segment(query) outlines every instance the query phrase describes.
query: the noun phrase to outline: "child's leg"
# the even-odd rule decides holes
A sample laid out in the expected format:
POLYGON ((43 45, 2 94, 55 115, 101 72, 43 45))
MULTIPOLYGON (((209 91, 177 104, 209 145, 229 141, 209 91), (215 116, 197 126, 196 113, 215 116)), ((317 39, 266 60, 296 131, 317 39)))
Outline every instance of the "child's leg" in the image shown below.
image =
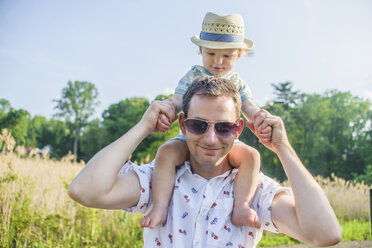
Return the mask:
POLYGON ((257 150, 240 142, 234 144, 233 147, 228 156, 230 164, 234 167, 239 167, 239 171, 234 181, 234 206, 231 219, 233 224, 243 226, 250 226, 260 228, 260 221, 256 212, 252 209, 250 207, 256 191, 258 183, 258 174, 260 166, 260 155, 257 150))
POLYGON ((176 166, 181 164, 188 158, 189 154, 187 146, 185 142, 178 140, 172 140, 164 144, 158 149, 155 162, 154 171, 152 177, 152 187, 153 207, 149 214, 145 216, 141 222, 141 227, 146 227, 153 228, 157 225, 165 223, 167 218, 167 212, 169 203, 173 190, 175 179, 175 170, 176 166))

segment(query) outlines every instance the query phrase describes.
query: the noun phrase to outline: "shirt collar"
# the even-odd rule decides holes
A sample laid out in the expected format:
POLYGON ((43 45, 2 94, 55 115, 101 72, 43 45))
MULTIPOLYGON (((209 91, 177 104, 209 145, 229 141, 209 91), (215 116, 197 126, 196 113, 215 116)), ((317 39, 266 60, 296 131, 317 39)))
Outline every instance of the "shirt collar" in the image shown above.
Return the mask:
MULTIPOLYGON (((195 175, 200 177, 202 177, 197 174, 192 172, 190 162, 187 160, 186 160, 183 165, 178 168, 176 176, 176 180, 180 178, 183 175, 187 173, 191 175, 195 175)), ((232 169, 227 171, 222 174, 208 180, 210 180, 220 178, 226 179, 227 178, 230 176, 234 179, 239 169, 233 168, 232 169)))

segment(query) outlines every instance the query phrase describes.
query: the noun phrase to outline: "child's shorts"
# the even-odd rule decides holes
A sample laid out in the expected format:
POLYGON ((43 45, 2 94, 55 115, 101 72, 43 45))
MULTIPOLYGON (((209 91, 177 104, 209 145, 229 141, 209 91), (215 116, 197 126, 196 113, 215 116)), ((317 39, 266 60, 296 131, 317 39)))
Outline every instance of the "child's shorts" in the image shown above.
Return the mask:
MULTIPOLYGON (((170 141, 175 140, 179 140, 185 142, 186 142, 186 135, 180 134, 175 137, 171 139, 166 142, 167 143, 170 141)), ((242 143, 240 140, 236 139, 235 138, 234 143, 242 143)))

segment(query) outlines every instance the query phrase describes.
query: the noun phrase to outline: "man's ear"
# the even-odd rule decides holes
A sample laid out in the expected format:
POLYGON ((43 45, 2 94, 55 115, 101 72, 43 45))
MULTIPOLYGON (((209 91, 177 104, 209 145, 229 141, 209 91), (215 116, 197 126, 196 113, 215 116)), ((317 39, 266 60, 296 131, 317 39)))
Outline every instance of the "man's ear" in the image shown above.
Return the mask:
POLYGON ((237 129, 237 131, 235 135, 235 139, 237 139, 239 137, 243 130, 244 126, 244 121, 241 117, 238 122, 238 126, 239 125, 237 129))
POLYGON ((180 113, 179 116, 179 125, 182 132, 182 134, 186 135, 186 130, 184 121, 185 119, 184 113, 180 113))

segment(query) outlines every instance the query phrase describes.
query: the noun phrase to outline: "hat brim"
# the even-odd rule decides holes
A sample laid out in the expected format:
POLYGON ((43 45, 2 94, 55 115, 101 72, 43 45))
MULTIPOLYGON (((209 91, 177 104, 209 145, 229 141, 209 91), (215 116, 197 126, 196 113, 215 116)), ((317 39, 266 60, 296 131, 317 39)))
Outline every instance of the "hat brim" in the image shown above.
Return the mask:
POLYGON ((196 45, 212 49, 242 49, 249 50, 253 49, 253 41, 249 40, 245 38, 244 41, 244 43, 242 42, 237 43, 233 42, 219 42, 213 41, 201 40, 199 35, 194 35, 196 36, 191 37, 191 41, 196 45))

